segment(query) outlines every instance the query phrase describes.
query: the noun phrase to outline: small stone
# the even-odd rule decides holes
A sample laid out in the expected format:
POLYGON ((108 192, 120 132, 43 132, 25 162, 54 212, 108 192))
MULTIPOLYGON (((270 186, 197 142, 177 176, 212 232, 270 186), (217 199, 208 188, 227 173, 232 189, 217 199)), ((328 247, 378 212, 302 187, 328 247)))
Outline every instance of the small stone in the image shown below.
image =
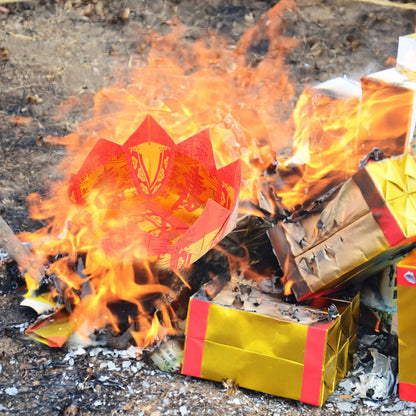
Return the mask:
POLYGON ((341 412, 351 413, 355 411, 356 409, 356 405, 350 402, 344 401, 340 401, 336 403, 336 404, 338 408, 341 412))
POLYGON ((129 19, 130 13, 130 9, 128 8, 124 8, 121 13, 120 17, 122 21, 127 21, 129 19))
POLYGON ((18 393, 18 389, 14 387, 9 387, 5 389, 5 393, 8 395, 12 396, 16 396, 18 393))
POLYGON ((181 415, 181 416, 185 416, 188 415, 188 411, 186 406, 180 406, 179 411, 181 415))
POLYGON ((88 4, 85 8, 83 12, 83 15, 87 17, 90 17, 92 15, 94 8, 93 4, 88 4))
POLYGON ((0 57, 5 60, 8 60, 9 58, 9 53, 8 49, 4 47, 0 47, 0 57))

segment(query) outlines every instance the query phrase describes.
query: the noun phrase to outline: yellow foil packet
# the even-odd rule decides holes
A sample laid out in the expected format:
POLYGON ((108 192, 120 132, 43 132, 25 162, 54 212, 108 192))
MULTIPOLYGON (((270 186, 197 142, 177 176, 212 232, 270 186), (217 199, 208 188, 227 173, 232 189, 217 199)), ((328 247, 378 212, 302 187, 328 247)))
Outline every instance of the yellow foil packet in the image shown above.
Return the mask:
POLYGON ((327 298, 317 298, 303 305, 286 303, 280 298, 251 290, 237 294, 229 285, 212 301, 205 298, 203 289, 191 298, 188 311, 184 358, 182 374, 218 381, 229 378, 242 387, 297 400, 318 406, 322 405, 351 366, 351 358, 357 347, 356 333, 359 310, 359 294, 350 301, 327 298))
POLYGON ((367 277, 395 263, 412 250, 416 240, 416 160, 408 154, 371 163, 356 173, 339 189, 338 193, 317 212, 312 212, 295 222, 280 222, 268 233, 280 264, 284 271, 283 282, 287 285, 299 301, 338 290, 352 279, 367 277))
POLYGON ((416 333, 414 325, 414 314, 416 310, 415 295, 416 297, 416 251, 414 251, 397 264, 396 273, 397 271, 397 284, 398 296, 397 300, 398 306, 398 324, 399 360, 399 397, 404 400, 416 402, 416 363, 415 359, 416 351, 416 333))

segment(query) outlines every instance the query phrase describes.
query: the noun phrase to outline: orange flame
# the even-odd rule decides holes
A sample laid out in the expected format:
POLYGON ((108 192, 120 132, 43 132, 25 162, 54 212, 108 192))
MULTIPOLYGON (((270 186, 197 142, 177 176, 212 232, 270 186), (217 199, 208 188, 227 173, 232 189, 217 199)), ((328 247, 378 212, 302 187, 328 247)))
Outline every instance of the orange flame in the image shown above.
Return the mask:
MULTIPOLYGON (((31 217, 47 221, 48 225, 34 233, 21 235, 23 239, 31 242, 36 256, 47 264, 50 257, 60 253, 64 256, 51 264, 47 273, 56 275, 60 281, 56 294, 64 297, 71 306, 71 316, 80 334, 86 336, 97 328, 109 325, 118 332, 121 323, 113 307, 120 300, 134 306, 134 313, 129 314, 134 338, 138 346, 145 346, 176 331, 174 312, 169 305, 176 294, 169 285, 161 279, 153 264, 140 261, 147 252, 139 235, 125 236, 130 230, 130 214, 135 211, 133 204, 129 205, 129 216, 114 207, 115 195, 111 190, 99 188, 89 190, 87 201, 84 205, 73 204, 68 195, 68 185, 71 175, 79 171, 87 155, 102 137, 120 146, 131 135, 147 114, 151 114, 177 143, 209 127, 218 168, 241 158, 243 166, 243 198, 249 198, 254 184, 263 169, 275 159, 274 150, 289 145, 292 126, 285 121, 290 111, 294 89, 289 80, 289 72, 284 63, 287 52, 296 46, 297 41, 283 36, 285 24, 282 14, 296 8, 292 0, 282 0, 262 17, 255 26, 244 34, 234 49, 230 48, 228 40, 212 34, 192 44, 185 39, 185 27, 174 21, 170 35, 147 34, 143 36, 150 48, 147 64, 136 61, 127 81, 101 90, 94 97, 94 117, 79 125, 73 133, 64 138, 48 138, 47 141, 66 145, 68 154, 59 167, 65 176, 62 182, 52 184, 47 199, 33 193, 28 199, 31 217), (255 63, 246 62, 249 47, 265 40, 269 42, 267 56, 255 63), (118 242, 110 251, 105 243, 109 234, 118 242), (84 270, 75 270, 80 259, 84 259, 84 270)), ((76 100, 69 100, 61 110, 78 105, 76 100)), ((123 192, 130 193, 128 185, 123 192)))
MULTIPOLYGON (((112 304, 121 300, 135 305, 136 311, 132 316, 134 337, 138 345, 144 346, 174 331, 174 314, 169 301, 176 296, 174 291, 161 280, 152 263, 138 263, 146 251, 138 234, 126 239, 126 234, 130 229, 130 221, 120 210, 110 209, 114 194, 100 188, 89 191, 88 203, 81 207, 70 200, 68 193, 69 176, 79 171, 86 157, 99 139, 104 138, 120 146, 131 135, 147 114, 151 114, 177 143, 205 129, 209 129, 217 167, 225 166, 237 159, 241 159, 243 181, 240 199, 254 201, 266 187, 265 202, 274 208, 280 199, 284 206, 292 209, 321 195, 331 187, 342 182, 358 169, 359 160, 378 144, 387 155, 403 153, 407 126, 407 115, 413 103, 412 92, 397 93, 365 81, 362 98, 353 97, 340 99, 317 93, 315 89, 307 88, 299 99, 292 118, 290 114, 294 91, 285 62, 286 53, 297 46, 297 40, 284 36, 285 20, 282 15, 296 9, 293 0, 281 0, 260 19, 255 26, 246 32, 233 49, 228 40, 212 33, 192 44, 186 40, 186 28, 175 20, 170 35, 141 34, 150 49, 147 62, 134 61, 127 80, 101 90, 94 97, 94 116, 79 125, 73 133, 63 138, 47 138, 48 141, 66 145, 69 153, 60 166, 64 178, 62 182, 52 184, 47 199, 35 194, 28 198, 32 218, 48 221, 47 227, 21 237, 31 242, 36 256, 47 264, 49 257, 60 253, 65 255, 50 266, 49 273, 58 275, 60 283, 56 295, 63 295, 73 308, 71 317, 85 335, 99 327, 111 325, 116 332, 121 324, 111 309, 112 304), (248 58, 250 47, 265 41, 269 42, 266 56, 251 63, 248 58), (108 250, 103 242, 116 232, 115 250, 108 250), (284 160, 280 152, 293 146, 292 159, 284 160), (80 258, 85 259, 84 271, 75 270, 80 258)), ((259 277, 248 267, 247 256, 242 259, 228 258, 253 278, 259 277)), ((84 104, 76 99, 65 102, 61 110, 84 104)), ((290 293, 290 286, 286 284, 285 291, 290 293)))
POLYGON ((284 183, 274 191, 282 199, 283 205, 291 209, 299 205, 304 205, 322 195, 336 185, 340 184, 358 170, 361 160, 377 146, 387 156, 405 154, 409 149, 409 128, 412 109, 414 92, 410 89, 405 88, 370 77, 362 77, 361 82, 362 94, 336 98, 315 88, 307 87, 300 97, 293 115, 296 128, 294 136, 294 156, 279 169, 284 183), (290 163, 296 163, 296 170, 291 169, 290 163))
MULTIPOLYGON (((297 46, 297 40, 284 36, 285 20, 282 16, 296 8, 293 0, 281 0, 260 19, 255 26, 245 33, 233 49, 228 40, 212 33, 192 44, 186 40, 186 28, 176 20, 169 35, 146 34, 141 35, 150 49, 147 62, 135 61, 127 80, 101 90, 94 97, 94 116, 79 125, 73 133, 63 138, 47 138, 48 141, 67 145, 68 155, 60 165, 64 177, 63 182, 53 184, 47 199, 35 194, 28 198, 32 218, 48 221, 47 227, 21 238, 32 242, 36 256, 47 263, 50 256, 60 253, 65 255, 50 266, 49 273, 57 274, 62 286, 56 289, 73 307, 72 318, 86 335, 96 328, 109 324, 117 331, 120 324, 109 305, 120 300, 133 304, 137 308, 134 318, 134 337, 138 345, 144 346, 174 331, 174 316, 169 300, 176 296, 172 289, 161 281, 152 263, 137 264, 146 250, 139 236, 126 237, 130 222, 120 210, 108 209, 108 203, 115 195, 99 189, 90 190, 85 210, 68 198, 70 175, 78 172, 87 155, 100 139, 104 138, 120 145, 131 135, 147 114, 151 114, 178 143, 200 131, 209 128, 218 167, 227 165, 237 159, 241 159, 243 180, 241 199, 254 201, 266 187, 265 202, 274 208, 279 200, 290 209, 314 199, 333 186, 340 183, 357 170, 360 159, 378 145, 387 155, 403 153, 407 127, 407 115, 413 103, 413 93, 392 91, 365 81, 362 98, 336 99, 308 87, 298 101, 293 117, 289 118, 294 91, 285 62, 286 53, 297 46), (250 47, 265 41, 269 42, 266 56, 251 63, 248 58, 250 47), (106 250, 102 243, 116 229, 121 230, 115 238, 118 243, 115 250, 106 250), (280 152, 293 146, 293 158, 284 161, 280 152), (73 270, 80 257, 85 258, 84 271, 73 270)), ((255 278, 245 258, 238 260, 238 266, 255 278)), ((69 100, 61 110, 83 104, 82 100, 69 100)), ((291 292, 288 284, 284 290, 291 292)))

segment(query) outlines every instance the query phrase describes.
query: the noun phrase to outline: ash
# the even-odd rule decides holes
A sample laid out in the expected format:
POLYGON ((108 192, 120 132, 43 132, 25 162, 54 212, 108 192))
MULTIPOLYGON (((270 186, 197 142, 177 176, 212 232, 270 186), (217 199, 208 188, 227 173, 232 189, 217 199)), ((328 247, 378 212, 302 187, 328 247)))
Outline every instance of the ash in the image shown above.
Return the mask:
POLYGON ((0 415, 105 415, 193 415, 197 413, 211 415, 296 415, 383 414, 412 415, 416 410, 416 404, 399 400, 397 396, 397 340, 393 335, 372 333, 367 330, 360 331, 359 350, 354 359, 354 367, 321 409, 293 401, 240 388, 231 394, 223 384, 161 371, 144 360, 137 347, 131 346, 122 350, 107 347, 68 345, 61 349, 51 349, 41 344, 30 341, 23 333, 30 321, 23 318, 19 311, 19 295, 11 293, 1 293, 0 302, 1 311, 8 310, 9 317, 13 315, 18 322, 5 324, 3 317, 0 336, 0 415))

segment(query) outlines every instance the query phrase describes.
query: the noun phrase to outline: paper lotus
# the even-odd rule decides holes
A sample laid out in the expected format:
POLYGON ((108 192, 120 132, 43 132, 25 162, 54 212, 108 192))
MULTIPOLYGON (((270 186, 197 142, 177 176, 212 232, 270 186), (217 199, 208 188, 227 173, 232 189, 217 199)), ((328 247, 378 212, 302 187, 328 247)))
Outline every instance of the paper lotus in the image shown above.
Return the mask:
POLYGON ((120 145, 104 139, 98 140, 78 172, 71 179, 69 194, 72 201, 81 205, 90 204, 94 201, 100 205, 100 198, 105 200, 106 219, 105 224, 118 223, 108 230, 102 243, 105 250, 114 252, 135 241, 143 256, 155 259, 161 267, 177 269, 191 264, 211 248, 234 227, 237 215, 237 205, 241 179, 241 160, 236 161, 220 169, 216 168, 209 131, 205 129, 177 145, 152 117, 148 116, 124 144, 120 145))

